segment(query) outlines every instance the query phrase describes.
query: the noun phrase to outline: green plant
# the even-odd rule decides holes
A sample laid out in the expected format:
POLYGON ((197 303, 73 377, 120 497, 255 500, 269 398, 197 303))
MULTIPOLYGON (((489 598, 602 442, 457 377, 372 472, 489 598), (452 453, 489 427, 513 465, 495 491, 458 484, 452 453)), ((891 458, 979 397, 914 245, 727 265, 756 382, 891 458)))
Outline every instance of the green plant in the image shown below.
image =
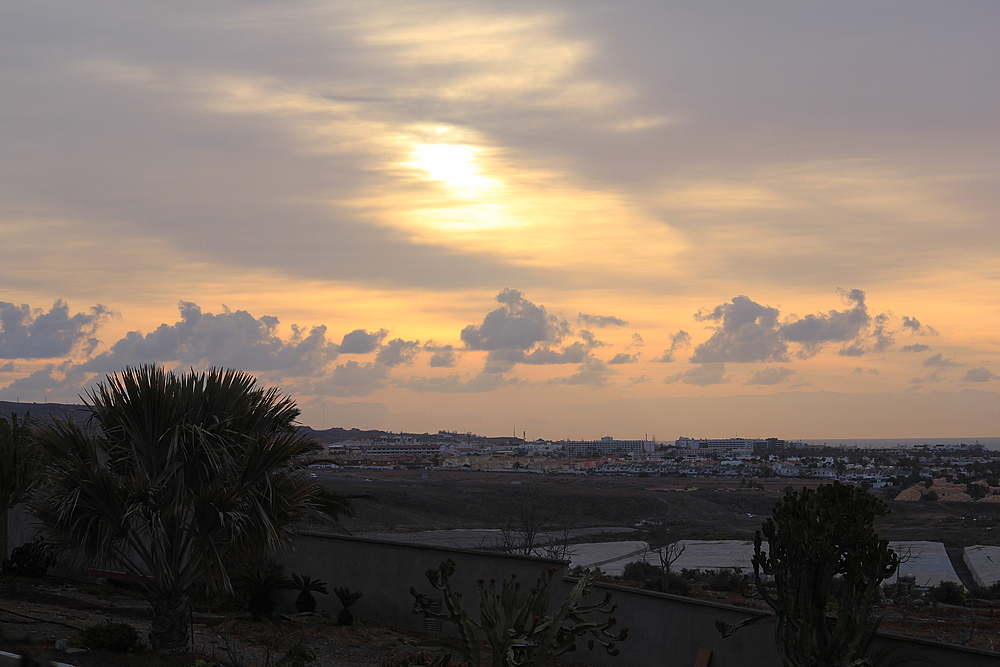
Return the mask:
MULTIPOLYGON (((879 539, 873 528, 874 518, 890 512, 881 500, 863 491, 836 482, 816 488, 787 493, 755 536, 754 576, 757 589, 776 615, 775 641, 784 667, 855 667, 872 663, 865 657, 881 619, 871 613, 878 585, 896 571, 900 560, 884 540, 879 539), (837 596, 831 595, 832 581, 838 576, 842 578, 837 596), (765 577, 773 577, 773 589, 766 585, 765 577), (767 537, 768 551, 762 550, 762 539, 767 537), (836 614, 827 614, 832 601, 836 614)), ((736 629, 723 623, 716 624, 725 637, 736 629)))
POLYGON ((349 626, 353 624, 354 620, 353 615, 348 608, 358 601, 363 595, 361 591, 352 592, 346 587, 335 587, 334 592, 340 601, 343 607, 338 615, 338 624, 344 626, 349 626))
POLYGON ((89 626, 81 632, 80 642, 83 647, 92 650, 98 650, 116 653, 130 653, 138 651, 141 647, 136 629, 125 623, 108 621, 103 623, 89 626))
POLYGON ((482 662, 476 632, 482 632, 491 650, 493 667, 542 667, 558 656, 576 649, 578 641, 586 637, 586 646, 592 650, 597 642, 612 656, 619 654, 616 643, 626 639, 629 630, 623 627, 617 634, 609 631, 618 623, 611 614, 617 606, 610 603, 611 592, 600 603, 584 605, 581 599, 589 594, 596 579, 593 573, 585 572, 567 597, 553 614, 549 610, 552 578, 556 569, 550 569, 540 575, 534 587, 523 590, 515 575, 497 585, 497 580, 478 580, 480 621, 473 620, 461 605, 461 594, 451 589, 450 578, 456 568, 454 561, 447 559, 438 568, 427 570, 427 577, 432 587, 442 592, 445 610, 440 610, 424 595, 411 588, 410 592, 415 599, 415 611, 456 623, 459 633, 459 647, 445 640, 429 640, 423 645, 436 647, 441 651, 432 666, 448 666, 453 653, 473 667, 479 667, 482 662), (595 614, 606 618, 591 619, 595 614))
POLYGON ((299 409, 275 389, 261 389, 252 376, 235 370, 210 369, 207 373, 188 372, 179 376, 149 364, 111 375, 84 397, 90 428, 60 419, 35 431, 36 440, 53 461, 32 510, 55 542, 74 550, 79 559, 125 571, 150 603, 153 613, 150 639, 155 651, 178 654, 187 650, 190 595, 203 580, 222 591, 229 587, 226 563, 236 555, 263 558, 289 542, 293 524, 322 512, 347 511, 346 499, 338 506, 296 468, 295 458, 311 449, 315 443, 294 428, 299 409))
POLYGON ((291 589, 300 591, 295 601, 296 610, 300 613, 305 613, 314 612, 316 608, 316 600, 311 593, 328 594, 326 587, 326 582, 317 579, 313 579, 307 575, 291 574, 291 589))
POLYGON ((33 540, 13 549, 9 558, 4 559, 0 566, 5 574, 29 577, 43 577, 49 569, 57 563, 56 547, 39 536, 33 540))
POLYGON ((316 660, 317 656, 309 646, 303 642, 297 642, 288 648, 284 656, 275 663, 277 667, 302 667, 316 660))

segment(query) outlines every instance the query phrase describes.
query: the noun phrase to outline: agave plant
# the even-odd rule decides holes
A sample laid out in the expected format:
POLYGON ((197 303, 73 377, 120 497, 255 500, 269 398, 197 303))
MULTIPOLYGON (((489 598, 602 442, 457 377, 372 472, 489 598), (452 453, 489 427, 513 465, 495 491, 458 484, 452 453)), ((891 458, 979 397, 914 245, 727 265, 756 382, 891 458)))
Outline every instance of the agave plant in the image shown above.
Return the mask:
POLYGON ((295 602, 296 610, 300 613, 307 613, 314 612, 316 608, 316 600, 312 594, 317 593, 325 595, 329 593, 326 588, 326 582, 318 579, 313 579, 307 575, 292 574, 291 578, 292 590, 300 590, 295 602))
POLYGON ((348 608, 358 601, 363 595, 361 591, 352 592, 346 587, 335 587, 334 591, 341 603, 343 607, 338 616, 338 625, 348 626, 353 624, 354 620, 353 615, 348 608))

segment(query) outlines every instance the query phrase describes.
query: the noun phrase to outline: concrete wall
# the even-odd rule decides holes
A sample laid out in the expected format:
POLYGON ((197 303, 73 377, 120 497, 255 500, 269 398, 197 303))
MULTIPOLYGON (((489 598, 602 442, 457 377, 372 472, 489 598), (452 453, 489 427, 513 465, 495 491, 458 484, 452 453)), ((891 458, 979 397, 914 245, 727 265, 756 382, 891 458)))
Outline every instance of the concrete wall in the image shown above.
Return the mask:
MULTIPOLYGON (((375 620, 413 629, 423 629, 422 617, 412 613, 411 585, 430 597, 436 592, 428 583, 424 573, 449 557, 456 561, 457 571, 452 580, 453 588, 464 593, 469 605, 475 605, 476 578, 504 578, 515 572, 528 585, 549 567, 557 567, 555 599, 569 591, 574 582, 559 577, 567 571, 563 562, 539 558, 509 556, 470 550, 450 549, 341 536, 302 534, 296 539, 296 552, 283 559, 286 574, 298 573, 325 580, 329 587, 342 586, 365 593, 352 609, 358 618, 375 620)), ((576 651, 571 660, 606 667, 691 667, 700 647, 713 650, 712 667, 776 667, 781 664, 773 640, 773 624, 753 625, 724 640, 714 626, 717 620, 734 625, 756 613, 747 609, 625 587, 601 584, 595 587, 590 599, 598 602, 607 590, 612 592, 619 624, 630 628, 630 638, 620 645, 621 655, 615 659, 598 652, 576 651)), ((911 645, 915 654, 933 660, 940 667, 996 667, 1000 662, 1000 654, 931 642, 881 635, 878 642, 901 641, 911 645)), ((317 597, 318 608, 336 615, 340 605, 333 594, 317 597)), ((295 594, 291 593, 284 600, 290 607, 295 594)))

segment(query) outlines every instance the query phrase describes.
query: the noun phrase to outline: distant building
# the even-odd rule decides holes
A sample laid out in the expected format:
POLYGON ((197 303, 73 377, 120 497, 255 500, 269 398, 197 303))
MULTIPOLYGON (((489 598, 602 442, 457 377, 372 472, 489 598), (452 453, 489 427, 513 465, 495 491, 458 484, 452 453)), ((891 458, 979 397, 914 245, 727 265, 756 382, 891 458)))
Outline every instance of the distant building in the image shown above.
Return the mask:
POLYGON ((563 448, 566 455, 574 457, 601 456, 624 454, 630 454, 655 451, 657 445, 656 441, 636 440, 618 440, 606 435, 599 440, 564 441, 563 448))

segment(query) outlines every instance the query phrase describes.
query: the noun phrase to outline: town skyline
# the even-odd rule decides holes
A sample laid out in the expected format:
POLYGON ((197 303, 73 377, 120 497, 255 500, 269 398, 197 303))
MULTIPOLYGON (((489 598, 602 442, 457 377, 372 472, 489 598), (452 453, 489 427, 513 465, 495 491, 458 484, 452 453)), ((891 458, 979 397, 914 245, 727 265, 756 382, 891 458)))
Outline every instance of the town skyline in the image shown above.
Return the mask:
POLYGON ((154 363, 181 370, 223 366, 244 369, 298 401, 304 423, 415 432, 449 428, 495 434, 525 431, 538 437, 778 435, 792 439, 1000 437, 1000 260, 998 108, 1000 64, 993 55, 1000 5, 976 2, 901 7, 849 1, 832 6, 765 2, 723 9, 641 1, 619 3, 414 0, 406 3, 85 3, 5 3, 2 38, 0 223, 5 245, 0 271, 0 400, 69 402, 123 365, 154 363))

